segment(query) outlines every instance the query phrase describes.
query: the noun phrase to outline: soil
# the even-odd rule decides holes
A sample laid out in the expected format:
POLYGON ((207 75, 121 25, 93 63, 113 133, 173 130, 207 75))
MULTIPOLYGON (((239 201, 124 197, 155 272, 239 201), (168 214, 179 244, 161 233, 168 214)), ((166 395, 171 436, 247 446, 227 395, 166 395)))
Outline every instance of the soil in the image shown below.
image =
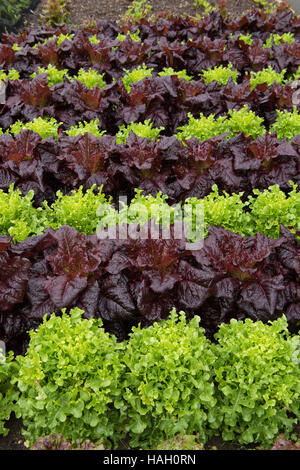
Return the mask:
MULTIPOLYGON (((122 18, 133 1, 129 0, 98 0, 66 0, 70 14, 69 18, 71 24, 76 25, 92 22, 97 19, 105 19, 118 20, 122 18)), ((200 8, 194 6, 194 0, 146 0, 152 7, 151 13, 154 15, 161 11, 167 11, 172 14, 181 15, 188 15, 195 16, 201 12, 200 8)), ((6 425, 9 430, 8 436, 0 437, 0 450, 26 450, 24 443, 24 439, 21 434, 22 422, 13 415, 6 425)), ((20 32, 23 28, 32 28, 40 26, 40 15, 48 0, 41 0, 34 11, 30 11, 25 14, 23 18, 23 25, 19 27, 20 32)), ((255 6, 254 0, 227 0, 227 8, 230 13, 235 16, 239 16, 245 11, 255 6)), ((219 438, 214 438, 207 443, 206 448, 220 450, 244 450, 239 445, 226 443, 219 438)), ((219 3, 218 0, 208 0, 214 6, 219 3)))

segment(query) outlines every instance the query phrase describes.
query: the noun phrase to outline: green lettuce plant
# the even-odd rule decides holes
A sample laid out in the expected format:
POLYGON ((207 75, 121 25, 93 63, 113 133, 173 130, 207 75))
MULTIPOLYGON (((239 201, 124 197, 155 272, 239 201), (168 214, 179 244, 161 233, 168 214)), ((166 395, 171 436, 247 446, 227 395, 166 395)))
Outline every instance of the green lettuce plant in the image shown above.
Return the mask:
POLYGON ((152 6, 145 1, 147 0, 133 0, 128 8, 125 13, 124 17, 122 18, 122 22, 129 23, 133 23, 138 22, 143 18, 148 18, 152 9, 152 6))
POLYGON ((226 132, 226 117, 222 116, 217 118, 217 120, 213 114, 211 114, 207 117, 200 113, 199 118, 195 118, 191 113, 188 113, 188 117, 189 119, 187 124, 177 128, 180 131, 176 135, 177 138, 182 141, 190 139, 192 137, 196 137, 198 140, 203 141, 216 136, 221 135, 226 132))
POLYGON ((285 79, 286 69, 284 69, 279 73, 278 73, 270 66, 268 66, 268 67, 257 72, 250 72, 250 79, 251 89, 255 88, 256 86, 260 84, 265 83, 269 86, 270 86, 275 82, 276 82, 280 85, 284 85, 285 79))
POLYGON ((219 422, 215 425, 220 431, 224 440, 237 440, 242 444, 258 443, 266 447, 271 446, 275 438, 281 431, 290 434, 300 415, 300 372, 299 361, 295 360, 295 349, 288 330, 287 319, 283 316, 277 320, 266 324, 248 319, 243 322, 232 319, 229 324, 221 324, 215 338, 217 342, 215 349, 217 359, 214 365, 215 379, 218 391, 218 399, 216 407, 219 414, 219 422))
POLYGON ((75 307, 68 315, 64 309, 61 316, 45 316, 37 331, 30 331, 30 344, 24 356, 17 356, 19 371, 13 381, 21 393, 18 403, 18 417, 22 416, 23 434, 31 446, 39 437, 55 434, 60 434, 74 445, 79 440, 89 439, 93 442, 103 438, 109 444, 109 438, 116 440, 120 437, 118 403, 122 399, 121 378, 125 367, 122 363, 120 353, 125 346, 103 330, 101 319, 82 319, 83 311, 75 307))
POLYGON ((77 80, 81 82, 87 87, 91 89, 95 87, 96 86, 100 88, 101 89, 103 89, 107 84, 104 79, 104 74, 99 74, 97 70, 90 68, 87 71, 82 68, 81 68, 76 76, 73 77, 72 80, 76 79, 77 80))
POLYGON ((41 208, 34 208, 33 205, 34 192, 30 191, 24 196, 22 196, 20 190, 14 190, 14 185, 11 184, 7 193, 0 189, 0 234, 3 235, 13 236, 14 242, 20 242, 31 236, 40 235, 48 225, 45 211, 41 208))
POLYGON ((113 211, 113 206, 111 202, 111 198, 107 199, 105 195, 102 192, 102 186, 96 189, 95 185, 84 192, 81 186, 77 191, 73 190, 69 195, 63 195, 59 190, 57 193, 57 199, 50 207, 46 201, 44 202, 45 214, 47 224, 56 230, 63 225, 69 225, 73 227, 78 231, 87 235, 94 234, 96 233, 100 218, 98 215, 99 207, 109 207, 113 211))
POLYGON ((12 382, 13 378, 17 375, 18 369, 16 362, 14 360, 14 356, 11 350, 8 354, 4 355, 0 347, 0 435, 5 436, 8 434, 8 430, 5 426, 6 421, 8 421, 11 416, 12 412, 15 412, 17 408, 17 402, 19 397, 19 393, 17 388, 12 382))
POLYGON ((124 69, 125 74, 122 78, 122 81, 127 92, 130 93, 131 89, 131 84, 139 81, 145 78, 146 77, 152 77, 152 73, 153 69, 152 68, 148 68, 144 63, 142 66, 139 66, 131 71, 124 69))
POLYGON ((296 41, 295 40, 293 33, 287 32, 288 33, 278 34, 270 34, 270 35, 265 42, 263 46, 263 47, 268 48, 272 47, 273 44, 277 46, 281 45, 282 43, 286 43, 291 44, 296 41))
POLYGON ((37 73, 35 72, 29 76, 32 78, 36 77, 38 74, 47 73, 48 77, 48 86, 51 87, 59 83, 63 82, 64 78, 65 77, 69 78, 68 75, 68 70, 66 69, 59 70, 55 65, 49 64, 47 68, 42 67, 38 67, 38 69, 37 73))
POLYGON ((20 76, 19 72, 13 68, 6 73, 4 70, 0 70, 0 83, 3 81, 8 80, 6 79, 13 80, 19 80, 20 76))
POLYGON ((148 138, 152 141, 159 137, 160 132, 164 131, 164 127, 157 128, 153 128, 153 123, 146 119, 143 123, 139 122, 140 123, 131 123, 128 125, 121 125, 116 135, 116 143, 119 144, 125 143, 131 131, 140 137, 148 138))
POLYGON ((37 133, 44 139, 52 136, 58 139, 58 130, 62 123, 58 123, 54 118, 52 118, 44 117, 46 118, 38 117, 27 123, 23 123, 22 121, 18 120, 13 124, 9 128, 8 132, 14 135, 16 135, 22 131, 20 130, 27 129, 37 133))
POLYGON ((226 86, 228 82, 229 79, 232 78, 233 82, 236 83, 239 73, 237 70, 233 70, 232 68, 232 64, 230 62, 227 67, 223 66, 224 65, 216 66, 213 68, 208 68, 207 70, 203 70, 200 76, 202 76, 205 83, 210 83, 214 81, 216 81, 224 86, 226 86))
POLYGON ((141 41, 141 37, 140 39, 139 34, 140 32, 138 28, 136 31, 132 33, 129 30, 126 35, 124 34, 119 33, 116 39, 122 42, 127 38, 125 37, 129 37, 131 38, 133 42, 137 42, 141 41))
POLYGON ((253 39, 251 33, 248 33, 244 34, 240 34, 238 39, 241 41, 242 41, 247 45, 251 46, 253 43, 253 39))
POLYGON ((157 75, 161 77, 166 76, 170 76, 175 75, 179 78, 182 78, 186 80, 187 81, 192 81, 193 79, 193 77, 192 77, 187 74, 185 68, 184 70, 176 71, 171 67, 164 67, 162 71, 157 74, 157 75))
POLYGON ((230 132, 229 137, 233 136, 237 133, 243 133, 248 136, 252 136, 253 140, 263 135, 267 131, 263 125, 264 119, 255 114, 254 112, 248 109, 248 105, 244 105, 240 110, 229 110, 229 117, 226 124, 229 132, 230 132))
POLYGON ((81 122, 74 126, 71 126, 70 129, 66 130, 65 133, 70 136, 75 136, 82 135, 86 133, 90 133, 94 135, 96 137, 101 137, 107 132, 105 131, 100 131, 99 126, 99 119, 96 119, 89 122, 84 121, 83 123, 81 122))
POLYGON ((296 184, 290 182, 292 189, 288 194, 280 190, 279 185, 275 185, 263 191, 260 191, 256 189, 253 190, 253 195, 248 196, 247 205, 250 211, 246 214, 249 216, 249 227, 251 231, 250 235, 254 235, 257 233, 263 233, 272 238, 278 238, 280 231, 280 225, 287 227, 295 227, 290 231, 300 230, 300 193, 296 184))
POLYGON ((295 105, 292 112, 285 110, 281 111, 276 109, 277 115, 277 120, 271 125, 270 130, 272 132, 276 132, 277 136, 279 140, 286 138, 289 140, 300 133, 300 115, 295 105))
POLYGON ((206 337, 203 329, 199 327, 199 317, 195 316, 188 324, 183 311, 178 313, 173 309, 168 320, 162 321, 147 328, 133 327, 123 359, 127 369, 123 385, 122 406, 123 425, 130 437, 130 444, 135 447, 148 448, 157 446, 162 441, 181 433, 193 434, 198 433, 200 442, 205 442, 208 436, 208 422, 214 422, 216 400, 213 379, 213 368, 215 357, 211 350, 209 341, 206 337))

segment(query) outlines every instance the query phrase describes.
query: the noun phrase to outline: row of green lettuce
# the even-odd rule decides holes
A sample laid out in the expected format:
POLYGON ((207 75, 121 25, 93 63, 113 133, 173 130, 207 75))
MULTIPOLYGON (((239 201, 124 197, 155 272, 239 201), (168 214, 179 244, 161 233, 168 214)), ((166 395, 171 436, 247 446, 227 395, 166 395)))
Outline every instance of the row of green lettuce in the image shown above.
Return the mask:
POLYGON ((211 193, 202 199, 188 198, 185 202, 170 206, 167 201, 168 196, 158 193, 155 197, 151 195, 145 195, 142 190, 137 189, 134 197, 128 205, 126 199, 122 199, 118 202, 107 196, 102 192, 102 188, 93 187, 85 191, 81 188, 66 195, 58 191, 56 201, 50 205, 45 201, 42 207, 35 208, 33 204, 34 194, 32 190, 24 196, 12 186, 7 193, 0 189, 0 235, 13 236, 14 242, 20 242, 29 237, 42 234, 47 228, 51 227, 56 230, 63 225, 68 225, 87 235, 94 234, 105 228, 126 223, 134 223, 142 225, 152 218, 161 226, 167 226, 182 219, 186 222, 188 238, 192 241, 195 233, 195 225, 203 214, 204 235, 206 235, 208 226, 219 226, 245 236, 250 236, 262 233, 272 238, 278 238, 281 225, 289 228, 295 233, 300 230, 300 193, 296 184, 291 182, 291 189, 287 195, 276 184, 263 191, 255 190, 245 201, 242 193, 237 194, 219 193, 217 186, 213 186, 211 193))
MULTIPOLYGON (((176 138, 183 142, 193 137, 200 141, 204 141, 214 137, 224 135, 224 139, 230 139, 240 132, 255 139, 261 137, 268 131, 263 124, 264 119, 251 110, 248 109, 248 105, 244 105, 240 110, 229 110, 228 115, 216 117, 213 113, 205 117, 201 112, 199 118, 195 118, 191 113, 187 113, 188 123, 177 128, 178 132, 174 134, 176 138)), ((44 139, 51 137, 58 139, 59 135, 67 135, 73 137, 90 133, 99 138, 100 138, 106 133, 99 128, 99 119, 95 120, 80 122, 63 132, 59 128, 63 123, 59 122, 54 118, 44 117, 40 117, 26 123, 19 120, 13 123, 5 133, 16 136, 23 130, 30 130, 38 134, 44 139)), ((285 110, 281 111, 277 109, 277 118, 273 124, 269 127, 269 133, 276 133, 278 140, 286 139, 290 140, 294 137, 300 134, 300 114, 294 105, 292 111, 285 110)), ((125 143, 131 131, 138 136, 149 139, 153 141, 160 138, 160 134, 164 129, 164 127, 155 128, 150 120, 146 120, 143 122, 134 123, 120 125, 115 137, 117 145, 125 143)), ((4 133, 0 127, 0 129, 0 136, 4 133)))
MULTIPOLYGON (((59 69, 54 65, 50 64, 46 67, 38 67, 37 71, 31 75, 31 79, 41 74, 47 74, 49 88, 63 82, 65 78, 70 81, 76 80, 82 83, 87 87, 91 89, 96 86, 102 90, 108 84, 105 80, 105 74, 100 74, 96 69, 90 68, 87 70, 81 68, 77 75, 70 76, 68 69, 59 69)), ((127 92, 131 93, 131 84, 139 81, 147 77, 151 78, 155 76, 161 77, 168 76, 176 76, 187 81, 193 81, 195 77, 188 75, 185 69, 177 71, 170 67, 166 67, 161 71, 153 74, 154 69, 142 64, 131 70, 123 69, 124 75, 122 81, 127 92)), ((252 91, 257 86, 264 83, 270 86, 275 82, 282 86, 300 78, 300 66, 295 74, 288 74, 286 69, 278 72, 270 66, 258 71, 251 71, 248 75, 252 91)), ((235 84, 240 77, 240 74, 238 70, 232 68, 232 64, 230 62, 227 66, 221 65, 205 69, 195 78, 202 79, 206 85, 215 81, 221 85, 226 86, 230 78, 235 84)), ((0 82, 9 79, 13 81, 20 79, 20 73, 12 67, 8 72, 0 69, 0 82)))
POLYGON ((230 324, 221 324, 213 342, 208 339, 199 324, 200 318, 196 316, 188 323, 184 312, 171 311, 169 318, 148 328, 134 327, 127 341, 120 342, 104 331, 101 319, 83 319, 81 310, 75 308, 68 314, 64 309, 61 316, 49 315, 38 329, 30 332, 30 343, 25 356, 13 357, 12 352, 0 360, 0 433, 6 433, 5 422, 13 412, 22 419, 24 436, 30 448, 38 438, 50 435, 61 435, 75 445, 78 440, 103 441, 105 447, 117 448, 121 440, 129 439, 129 446, 136 448, 154 448, 162 441, 181 434, 194 435, 198 442, 204 443, 212 436, 221 435, 226 442, 236 440, 241 444, 256 444, 269 448, 280 431, 292 438, 300 417, 300 336, 289 334, 285 316, 267 324, 260 322, 231 320, 230 324))

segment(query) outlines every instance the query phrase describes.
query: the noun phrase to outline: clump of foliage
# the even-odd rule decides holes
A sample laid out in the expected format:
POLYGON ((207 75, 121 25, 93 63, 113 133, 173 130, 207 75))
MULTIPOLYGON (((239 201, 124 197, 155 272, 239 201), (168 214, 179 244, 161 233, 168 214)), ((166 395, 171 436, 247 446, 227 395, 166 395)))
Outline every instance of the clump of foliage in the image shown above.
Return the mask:
POLYGON ((278 116, 276 121, 272 124, 270 128, 271 132, 276 132, 278 139, 282 139, 287 138, 288 140, 299 134, 300 134, 300 115, 295 105, 292 112, 285 110, 281 111, 277 109, 276 111, 278 116))
POLYGON ((41 13, 40 18, 40 24, 46 24, 47 26, 56 27, 64 23, 68 23, 70 14, 67 7, 67 0, 47 0, 47 2, 41 13))
POLYGON ((215 7, 212 6, 211 3, 206 0, 194 0, 194 6, 200 8, 206 16, 207 15, 212 11, 215 10, 215 7))
POLYGON ((45 39, 42 43, 37 43, 33 46, 32 47, 37 50, 39 45, 45 46, 49 41, 51 41, 55 40, 57 44, 58 47, 60 47, 63 41, 67 40, 68 41, 72 41, 74 34, 67 34, 61 33, 58 35, 54 35, 50 37, 45 39))
POLYGON ((14 185, 12 184, 7 193, 0 189, 0 205, 1 209, 0 216, 0 233, 3 235, 8 235, 13 236, 13 240, 18 242, 24 240, 29 237, 41 234, 47 225, 46 220, 46 212, 41 208, 34 208, 33 205, 34 192, 30 191, 24 196, 22 196, 20 190, 14 190, 14 185))
POLYGON ((202 141, 221 135, 226 132, 225 124, 226 117, 221 116, 215 119, 215 115, 211 114, 207 117, 200 113, 199 118, 195 118, 191 113, 188 113, 189 120, 187 124, 176 128, 180 131, 176 135, 177 138, 183 141, 195 137, 199 140, 202 141))
POLYGON ((218 389, 218 403, 216 407, 219 413, 219 422, 217 426, 221 431, 224 440, 234 440, 236 437, 241 444, 258 443, 268 447, 272 444, 279 432, 290 433, 300 414, 300 374, 299 361, 295 360, 295 349, 288 330, 287 319, 283 317, 268 324, 247 319, 243 322, 232 319, 229 324, 221 324, 218 332, 215 336, 217 343, 215 350, 218 357, 214 367, 216 381, 218 389))
POLYGON ((143 18, 148 18, 152 9, 152 6, 145 1, 147 0, 134 0, 128 8, 123 18, 122 19, 123 22, 133 23, 137 23, 138 22, 143 18))
POLYGON ((288 32, 289 33, 277 34, 270 34, 270 35, 265 42, 263 47, 272 47, 272 45, 280 46, 282 43, 286 43, 291 44, 296 41, 295 40, 294 36, 292 33, 288 32))
POLYGON ((300 450, 300 439, 296 440, 298 441, 287 440, 284 434, 279 434, 281 435, 277 436, 276 440, 273 445, 271 449, 272 450, 300 450))
POLYGON ((250 75, 250 79, 251 89, 255 88, 256 86, 260 84, 265 83, 269 86, 270 86, 275 82, 276 82, 280 85, 284 84, 286 69, 284 69, 279 73, 277 73, 270 65, 266 68, 261 70, 262 71, 255 72, 251 71, 250 75))
POLYGON ((187 324, 184 312, 178 313, 173 309, 168 320, 159 322, 148 328, 133 328, 123 359, 127 368, 126 377, 123 386, 122 400, 123 404, 124 426, 131 439, 131 445, 146 448, 157 446, 160 441, 168 439, 180 433, 199 433, 199 441, 203 442, 208 438, 207 427, 208 422, 214 421, 215 406, 216 402, 213 380, 213 366, 215 357, 211 350, 203 329, 199 327, 200 318, 196 316, 187 324))
POLYGON ((130 71, 128 70, 124 70, 126 73, 122 78, 123 83, 125 88, 128 93, 130 93, 131 89, 130 83, 131 84, 137 82, 145 78, 146 77, 151 77, 153 69, 152 68, 148 68, 144 63, 142 66, 138 66, 138 67, 130 71))
POLYGON ((20 73, 16 70, 13 68, 6 73, 4 70, 0 70, 0 84, 1 82, 1 81, 5 81, 7 79, 14 80, 18 80, 20 77, 20 73))
POLYGON ((192 435, 180 434, 168 440, 162 442, 157 446, 155 450, 180 450, 184 451, 189 450, 204 450, 204 447, 202 443, 197 442, 198 435, 192 435))
POLYGON ((0 31, 5 29, 7 27, 12 27, 17 24, 20 20, 24 11, 30 7, 30 0, 1 0, 0 9, 0 31))
POLYGON ((58 137, 58 129, 62 123, 58 123, 54 118, 50 118, 46 117, 44 118, 40 117, 34 119, 28 123, 24 123, 19 120, 12 124, 9 129, 9 133, 13 134, 14 136, 20 133, 22 129, 27 129, 37 133, 44 139, 53 136, 57 139, 58 137))
POLYGON ((65 131, 66 134, 70 136, 75 136, 82 135, 86 133, 90 133, 94 135, 96 137, 100 137, 104 135, 106 131, 100 131, 99 128, 99 119, 96 119, 89 122, 84 121, 83 123, 81 122, 74 126, 71 126, 70 129, 65 131))
POLYGON ((248 136, 252 136, 254 140, 265 133, 265 129, 262 125, 263 119, 250 110, 248 110, 248 105, 246 105, 239 110, 229 110, 229 116, 220 116, 217 118, 212 114, 206 117, 201 112, 199 118, 195 118, 191 113, 188 113, 189 123, 176 129, 180 131, 176 135, 177 138, 184 141, 194 137, 201 141, 207 140, 213 137, 219 136, 226 133, 228 140, 237 133, 243 133, 248 136))
POLYGON ((162 71, 158 73, 158 76, 162 77, 165 76, 172 76, 174 75, 178 77, 178 78, 182 78, 186 80, 186 81, 190 81, 193 80, 193 77, 189 76, 186 72, 186 70, 175 71, 172 67, 164 67, 162 71))
POLYGON ((280 226, 291 227, 291 231, 300 230, 300 193, 297 185, 292 182, 290 182, 292 189, 287 195, 284 191, 281 191, 279 185, 275 185, 263 191, 255 189, 253 191, 254 196, 250 195, 246 204, 250 212, 246 213, 251 217, 247 224, 251 231, 250 235, 253 235, 257 233, 263 233, 272 238, 278 238, 280 233, 280 226))
POLYGON ((78 73, 76 77, 75 75, 72 80, 75 79, 81 82, 87 87, 91 89, 95 87, 96 86, 102 89, 107 85, 104 79, 104 74, 99 74, 97 70, 90 68, 87 71, 82 68, 81 67, 78 73))
POLYGON ((203 70, 201 74, 200 74, 203 78, 205 83, 210 83, 214 81, 216 81, 224 86, 226 86, 230 78, 232 79, 235 84, 239 73, 238 71, 233 69, 231 63, 229 63, 226 67, 222 65, 218 66, 216 66, 213 68, 208 68, 207 70, 203 70))
POLYGON ((153 123, 146 119, 143 123, 139 122, 140 123, 131 123, 128 125, 121 125, 116 135, 116 143, 118 144, 125 143, 131 131, 138 136, 146 138, 154 141, 164 129, 163 127, 157 128, 153 128, 153 123))
POLYGON ((61 434, 75 446, 78 440, 89 439, 96 441, 100 439, 108 440, 109 438, 118 439, 118 413, 114 407, 122 398, 120 382, 124 367, 120 360, 120 352, 123 347, 122 343, 117 343, 116 338, 103 331, 101 319, 82 319, 82 310, 75 308, 68 315, 64 309, 61 316, 52 315, 47 321, 46 315, 38 330, 30 332, 30 344, 24 356, 17 356, 20 373, 13 379, 21 393, 18 405, 24 426, 23 433, 31 446, 41 436, 61 434))
POLYGON ((257 7, 261 9, 264 12, 268 14, 270 14, 274 12, 275 9, 276 11, 276 3, 271 0, 253 0, 257 7))
POLYGON ((239 110, 229 110, 229 117, 226 124, 228 131, 230 132, 229 137, 233 137, 237 133, 242 133, 255 139, 263 135, 266 131, 263 125, 264 119, 255 114, 253 111, 248 109, 248 105, 245 106, 239 110))
POLYGON ((48 77, 48 86, 51 87, 64 81, 64 77, 68 77, 68 70, 66 69, 59 70, 55 65, 49 64, 47 68, 42 67, 38 67, 38 71, 31 74, 31 78, 35 78, 38 74, 47 73, 48 77))
POLYGON ((116 39, 122 42, 128 37, 130 37, 133 42, 137 42, 141 41, 141 38, 139 36, 140 30, 138 29, 134 32, 127 32, 126 36, 125 34, 123 34, 119 33, 116 39))
POLYGON ((63 225, 68 225, 74 227, 78 231, 87 235, 95 234, 97 230, 97 225, 99 222, 99 218, 97 214, 99 207, 108 206, 112 208, 111 199, 107 199, 100 186, 96 192, 96 187, 94 186, 84 192, 81 186, 78 191, 73 190, 69 195, 63 195, 61 191, 57 192, 57 198, 53 204, 49 207, 45 201, 44 205, 46 212, 47 224, 56 230, 63 225))
POLYGON ((244 42, 247 45, 251 46, 253 44, 253 40, 252 35, 251 33, 247 33, 245 34, 240 34, 239 36, 239 40, 244 42))
POLYGON ((12 379, 17 373, 18 368, 14 359, 13 353, 11 351, 5 356, 0 347, 0 436, 2 435, 6 436, 8 433, 8 429, 4 426, 5 422, 10 419, 11 413, 15 411, 16 407, 16 403, 19 397, 19 393, 17 387, 12 384, 12 379))
POLYGON ((74 444, 69 440, 65 439, 64 435, 56 434, 51 434, 51 435, 43 437, 38 438, 35 442, 30 448, 30 450, 106 450, 102 440, 100 440, 97 442, 93 442, 89 440, 77 440, 76 444, 74 444))

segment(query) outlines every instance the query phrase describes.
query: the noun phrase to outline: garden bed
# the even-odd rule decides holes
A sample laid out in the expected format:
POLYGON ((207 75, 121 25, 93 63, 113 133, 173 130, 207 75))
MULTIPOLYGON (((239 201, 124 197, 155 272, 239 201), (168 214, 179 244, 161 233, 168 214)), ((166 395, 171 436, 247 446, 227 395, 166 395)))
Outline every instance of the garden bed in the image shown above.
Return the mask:
MULTIPOLYGON (((146 19, 124 18, 129 2, 118 2, 108 15, 105 4, 86 3, 84 9, 69 1, 69 23, 50 28, 38 27, 39 15, 46 3, 42 1, 34 14, 25 17, 28 33, 3 35, 0 51, 4 97, 0 111, 0 242, 0 260, 4 276, 0 274, 0 338, 19 358, 7 368, 19 377, 11 392, 14 412, 23 418, 31 446, 47 430, 49 434, 64 431, 67 440, 83 438, 77 421, 84 414, 82 429, 93 442, 102 437, 116 445, 128 435, 134 448, 155 446, 175 428, 197 434, 206 449, 260 449, 272 446, 278 431, 298 433, 297 349, 299 333, 299 229, 300 107, 296 89, 300 74, 300 22, 293 12, 282 6, 272 15, 252 10, 239 17, 253 2, 227 2, 235 17, 216 10, 201 19, 171 16, 178 13, 197 14, 195 6, 151 2, 153 16, 162 7, 170 12, 146 19), (106 239, 106 230, 125 230, 136 235, 144 228, 152 229, 154 220, 169 231, 169 240, 106 239), (80 363, 90 351, 92 366, 100 356, 114 367, 111 377, 95 381, 80 363), (243 375, 234 378, 227 372, 233 388, 223 381, 223 372, 233 359, 243 368, 249 366, 249 378, 257 384, 245 388, 243 375), (78 366, 78 380, 86 381, 77 403, 68 411, 73 386, 63 388, 78 366), (67 357, 74 347, 81 351, 75 364, 71 361, 61 372, 60 353, 56 348, 61 330, 67 357), (169 400, 159 403, 156 366, 165 379, 169 400), (184 234, 178 240, 175 235, 181 210, 187 218, 184 234), (51 374, 55 376, 68 402, 56 409, 59 398, 52 398, 58 387, 51 374), (186 417, 176 408, 177 400, 190 392, 191 399, 186 401, 186 417), (188 384, 184 393, 174 374, 176 366, 188 384), (104 405, 94 403, 93 393, 99 387, 104 405), (233 336, 247 360, 243 363, 231 340, 233 336), (199 210, 204 215, 201 233, 196 230, 199 210), (90 400, 96 411, 86 411, 81 402, 90 400), (251 357, 252 345, 256 355, 264 347, 260 362, 251 357), (53 420, 46 424, 44 411, 48 406, 53 420), (170 366, 166 368, 162 356, 170 351, 170 366), (265 390, 261 376, 262 369, 270 382, 265 390), (118 197, 126 198, 127 207, 118 208, 118 197), (202 393, 197 392, 197 380, 204 382, 202 393), (288 391, 280 390, 280 373, 288 391), (191 409, 197 409, 198 422, 193 421, 191 409), (130 332, 140 323, 143 332, 130 332), (264 404, 257 398, 264 388, 264 404), (168 420, 161 419, 163 405, 168 420), (203 347, 205 359, 196 354, 203 347), (104 342, 97 342, 99 330, 104 342), (179 318, 172 307, 181 311, 179 318), (53 313, 48 323, 44 317, 53 313), (112 386, 107 394, 107 380, 112 386), (167 343, 172 334, 175 342, 167 343)), ((0 437, 0 449, 24 449, 24 440, 20 433, 21 420, 11 415, 8 437, 0 437)))

